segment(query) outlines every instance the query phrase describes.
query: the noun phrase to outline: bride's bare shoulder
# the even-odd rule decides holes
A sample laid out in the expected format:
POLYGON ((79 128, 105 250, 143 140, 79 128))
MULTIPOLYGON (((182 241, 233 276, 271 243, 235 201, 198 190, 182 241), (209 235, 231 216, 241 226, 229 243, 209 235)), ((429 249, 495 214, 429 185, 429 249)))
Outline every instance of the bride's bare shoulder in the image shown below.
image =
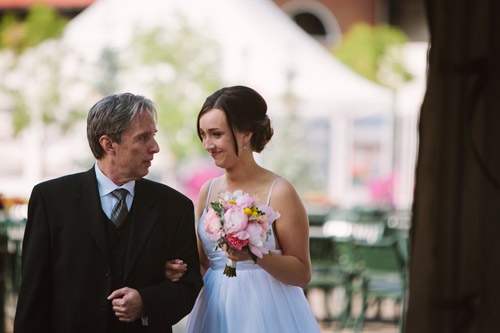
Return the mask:
POLYGON ((198 202, 203 204, 204 205, 207 199, 209 189, 212 183, 212 182, 217 183, 218 179, 220 179, 222 176, 219 177, 210 179, 205 182, 201 187, 199 191, 198 200, 198 202))
POLYGON ((287 179, 278 175, 273 179, 274 184, 271 195, 271 201, 292 204, 290 205, 294 205, 301 201, 299 196, 293 184, 287 179))

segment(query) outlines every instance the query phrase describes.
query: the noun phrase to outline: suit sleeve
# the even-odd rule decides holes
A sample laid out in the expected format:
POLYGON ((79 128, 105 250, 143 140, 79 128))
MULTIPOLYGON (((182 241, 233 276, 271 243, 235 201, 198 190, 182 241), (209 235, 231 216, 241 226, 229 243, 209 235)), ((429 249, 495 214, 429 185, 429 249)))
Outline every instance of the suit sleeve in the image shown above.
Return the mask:
POLYGON ((52 331, 51 327, 47 327, 51 322, 52 317, 51 280, 52 268, 50 256, 50 234, 48 220, 42 195, 39 187, 35 187, 30 197, 28 208, 28 217, 23 240, 22 255, 22 277, 17 306, 14 325, 14 330, 16 333, 52 331))
POLYGON ((203 284, 200 269, 196 237, 194 226, 194 207, 190 200, 179 222, 172 246, 172 255, 171 259, 178 258, 184 260, 187 264, 188 269, 185 275, 177 282, 173 282, 166 278, 160 285, 146 287, 138 290, 142 298, 145 310, 145 314, 148 318, 148 324, 152 329, 169 327, 176 323, 188 314, 192 310, 198 294, 203 284))

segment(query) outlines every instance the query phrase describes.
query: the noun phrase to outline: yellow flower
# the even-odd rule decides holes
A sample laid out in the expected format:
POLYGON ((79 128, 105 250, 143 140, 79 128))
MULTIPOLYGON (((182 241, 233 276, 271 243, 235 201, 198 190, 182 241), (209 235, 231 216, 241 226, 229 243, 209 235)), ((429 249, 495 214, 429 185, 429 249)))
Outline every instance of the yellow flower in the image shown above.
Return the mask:
POLYGON ((252 210, 252 212, 257 212, 257 208, 255 207, 253 207, 252 210))
POLYGON ((245 208, 244 211, 244 213, 248 215, 252 215, 253 214, 251 209, 249 208, 245 208))
POLYGON ((236 204, 236 202, 237 201, 233 200, 228 201, 232 204, 236 204))
POLYGON ((259 215, 257 211, 253 211, 255 212, 252 212, 252 216, 256 217, 260 216, 259 215))

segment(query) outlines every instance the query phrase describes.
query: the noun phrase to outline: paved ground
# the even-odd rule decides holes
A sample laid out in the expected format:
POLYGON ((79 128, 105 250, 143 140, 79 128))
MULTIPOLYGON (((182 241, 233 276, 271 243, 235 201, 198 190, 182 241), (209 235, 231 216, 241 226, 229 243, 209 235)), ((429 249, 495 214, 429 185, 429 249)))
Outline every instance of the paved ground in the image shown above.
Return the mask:
MULTIPOLYGON (((367 319, 364 324, 362 332, 367 333, 398 333, 398 322, 400 310, 400 305, 391 300, 387 300, 378 305, 374 305, 368 308, 366 314, 367 319), (379 320, 375 320, 378 313, 379 320)), ((324 296, 322 291, 313 289, 308 294, 308 299, 314 314, 319 320, 319 324, 321 332, 336 333, 346 333, 353 332, 353 328, 339 328, 338 322, 328 322, 322 321, 326 314, 324 304, 324 296)), ((329 305, 333 315, 339 314, 341 310, 343 298, 343 294, 342 290, 332 292, 329 296, 329 305)), ((352 306, 352 316, 355 317, 359 314, 361 307, 361 300, 360 295, 354 295, 352 306)))
MULTIPOLYGON (((362 333, 397 333, 398 331, 396 324, 388 323, 369 322, 364 325, 362 333)), ((336 328, 334 324, 324 324, 320 323, 321 333, 350 333, 354 331, 350 328, 340 329, 336 328)))

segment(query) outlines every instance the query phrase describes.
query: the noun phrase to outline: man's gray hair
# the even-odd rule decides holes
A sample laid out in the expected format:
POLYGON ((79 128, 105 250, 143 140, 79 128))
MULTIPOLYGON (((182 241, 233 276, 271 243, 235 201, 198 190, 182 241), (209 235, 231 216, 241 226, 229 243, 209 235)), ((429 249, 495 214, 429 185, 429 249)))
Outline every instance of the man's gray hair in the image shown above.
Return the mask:
POLYGON ((99 141, 103 135, 108 135, 114 141, 120 143, 121 141, 123 132, 127 130, 135 118, 142 111, 150 112, 156 122, 157 116, 157 109, 154 103, 150 100, 142 96, 129 93, 123 93, 105 97, 95 104, 89 111, 87 119, 87 137, 92 152, 95 158, 99 160, 106 154, 99 141))

